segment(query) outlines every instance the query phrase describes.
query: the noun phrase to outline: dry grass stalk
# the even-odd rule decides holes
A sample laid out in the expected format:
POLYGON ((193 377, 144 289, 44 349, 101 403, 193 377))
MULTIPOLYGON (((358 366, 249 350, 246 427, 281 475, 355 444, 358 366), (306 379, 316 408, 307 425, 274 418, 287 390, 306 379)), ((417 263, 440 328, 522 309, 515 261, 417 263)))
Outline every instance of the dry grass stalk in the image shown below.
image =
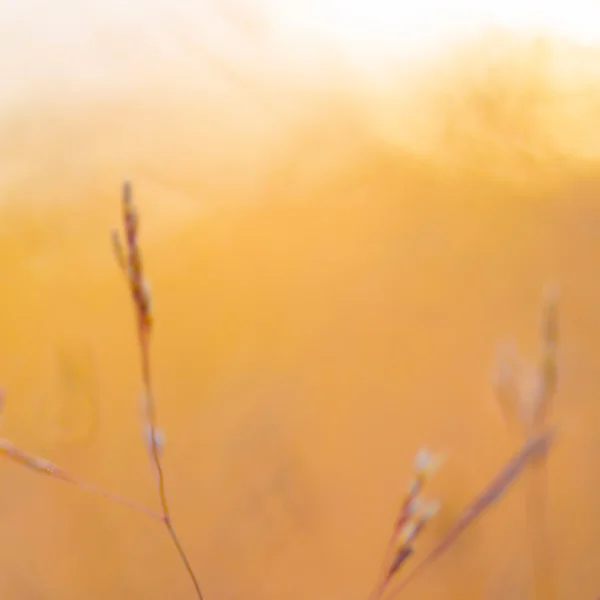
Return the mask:
POLYGON ((156 474, 162 512, 162 519, 194 586, 198 598, 202 600, 203 596, 198 580, 173 526, 169 504, 167 498, 164 474, 161 461, 161 452, 163 437, 157 426, 156 407, 153 390, 150 356, 150 346, 152 326, 152 314, 150 288, 144 274, 142 258, 138 243, 139 223, 138 213, 133 202, 131 185, 128 181, 123 184, 122 214, 125 243, 121 243, 117 230, 113 230, 112 237, 115 254, 119 265, 124 273, 130 289, 136 315, 143 390, 142 397, 146 431, 150 457, 156 474))
POLYGON ((427 524, 438 513, 440 503, 436 500, 425 502, 422 497, 423 488, 430 477, 442 461, 441 457, 431 455, 426 449, 422 449, 417 454, 414 461, 414 470, 413 477, 406 495, 403 501, 390 538, 383 563, 382 571, 378 581, 370 595, 370 600, 378 600, 384 594, 393 578, 401 569, 414 552, 414 543, 427 524))
POLYGON ((554 430, 548 430, 534 436, 526 442, 519 452, 510 459, 501 470, 475 499, 467 506, 442 539, 425 557, 410 574, 395 587, 389 594, 389 599, 404 591, 409 584, 429 567, 454 544, 461 535, 492 506, 502 499, 507 491, 531 461, 546 454, 554 438, 554 430))
MULTIPOLYGON (((530 386, 526 389, 521 378, 521 370, 513 347, 507 347, 500 357, 496 381, 496 390, 499 403, 507 420, 517 420, 525 431, 526 439, 521 449, 464 510, 439 543, 390 593, 389 597, 397 595, 455 543, 459 536, 501 498, 526 468, 531 467, 528 494, 534 563, 535 598, 539 600, 554 600, 555 588, 551 581, 551 565, 549 547, 545 534, 545 487, 546 457, 554 436, 554 430, 548 427, 551 405, 556 390, 557 374, 558 321, 558 293, 552 288, 547 294, 543 308, 541 357, 530 386)), ((172 523, 161 459, 164 437, 157 424, 150 358, 152 315, 150 289, 144 276, 142 259, 138 243, 138 215, 132 199, 131 185, 127 182, 123 185, 122 212, 125 243, 121 243, 118 232, 113 230, 112 237, 116 258, 128 282, 136 314, 143 389, 142 402, 145 437, 156 476, 162 512, 157 512, 127 498, 110 492, 77 478, 53 463, 26 453, 4 438, 0 438, 0 454, 33 471, 76 486, 81 489, 129 507, 164 523, 192 581, 199 599, 204 600, 198 580, 182 547, 172 523)), ((413 478, 394 525, 379 579, 370 596, 370 600, 378 600, 389 590, 390 584, 413 554, 415 541, 439 509, 439 501, 423 501, 422 494, 425 484, 441 461, 423 449, 415 458, 413 478)), ((0 417, 4 408, 5 396, 0 389, 0 417)))
MULTIPOLYGON (((559 313, 558 306, 559 293, 556 286, 549 286, 546 290, 543 301, 540 336, 541 348, 541 356, 529 382, 518 379, 520 374, 518 368, 510 368, 505 360, 498 365, 498 373, 504 375, 496 379, 497 398, 508 420, 517 421, 526 439, 530 439, 546 427, 551 417, 553 400, 556 392, 558 371, 559 313)), ((532 597, 538 600, 554 600, 556 596, 555 585, 553 579, 553 564, 551 546, 548 538, 547 515, 547 460, 545 455, 531 462, 527 476, 526 498, 530 539, 532 555, 532 597)))
MULTIPOLYGON (((530 533, 533 569, 533 598, 539 600, 553 600, 557 597, 554 579, 554 564, 551 545, 548 532, 547 503, 548 494, 547 490, 548 470, 547 457, 541 457, 530 465, 527 480, 527 499, 528 522, 530 533)), ((552 415, 553 404, 557 386, 558 370, 558 349, 559 333, 558 290, 553 287, 547 288, 542 307, 541 332, 541 354, 536 373, 537 384, 532 402, 534 410, 528 423, 526 433, 530 437, 547 425, 552 415)))
MULTIPOLYGON (((437 546, 389 593, 390 597, 400 594, 410 583, 453 545, 460 535, 490 508, 502 498, 508 489, 524 471, 528 469, 528 489, 527 497, 533 559, 534 598, 538 600, 553 600, 556 596, 551 572, 552 562, 546 531, 546 459, 555 431, 548 426, 552 400, 555 393, 557 380, 558 314, 558 291, 554 288, 549 288, 546 294, 542 312, 542 326, 541 331, 542 351, 541 358, 529 386, 524 385, 521 369, 514 344, 506 345, 500 349, 495 377, 495 387, 498 402, 507 421, 517 421, 524 430, 525 440, 521 449, 503 468, 474 500, 464 510, 437 546)), ((417 475, 406 498, 389 545, 383 572, 378 583, 370 595, 370 600, 379 600, 389 588, 390 581, 413 552, 411 536, 407 545, 400 543, 389 567, 389 555, 402 528, 411 523, 410 533, 419 533, 427 521, 410 521, 416 511, 417 501, 425 479, 417 475)))
MULTIPOLYGON (((172 540, 193 583, 198 599, 203 600, 199 583, 173 526, 169 505, 167 499, 164 477, 160 455, 164 439, 156 424, 156 410, 153 393, 150 363, 150 343, 152 320, 150 290, 143 274, 142 259, 138 244, 138 216, 132 199, 130 183, 126 182, 123 187, 122 211, 125 245, 121 244, 118 232, 114 229, 112 239, 117 260, 125 275, 130 288, 136 313, 142 370, 143 392, 143 415, 145 436, 153 466, 157 477, 162 512, 157 512, 129 498, 110 492, 76 477, 48 460, 35 457, 20 449, 7 439, 0 437, 0 454, 33 471, 76 486, 81 489, 112 501, 126 506, 164 523, 172 540)), ((0 416, 4 407, 5 395, 0 389, 0 416)))
MULTIPOLYGON (((74 485, 80 489, 105 498, 133 509, 155 519, 162 520, 162 514, 126 497, 111 492, 78 478, 59 466, 45 459, 33 456, 17 447, 9 440, 5 438, 0 438, 0 455, 1 455, 34 472, 74 485)), ((0 415, 4 406, 5 400, 5 393, 0 390, 0 415)))

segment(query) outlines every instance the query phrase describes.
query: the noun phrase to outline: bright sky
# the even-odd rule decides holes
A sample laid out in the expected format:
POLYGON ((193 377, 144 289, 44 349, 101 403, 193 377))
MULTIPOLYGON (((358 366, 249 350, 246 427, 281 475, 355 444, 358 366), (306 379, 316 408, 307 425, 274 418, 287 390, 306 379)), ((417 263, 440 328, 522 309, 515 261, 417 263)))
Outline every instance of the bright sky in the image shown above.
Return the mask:
POLYGON ((0 31, 5 34, 12 30, 36 32, 56 43, 64 43, 85 37, 90 25, 95 22, 116 27, 133 26, 157 31, 166 22, 181 21, 198 26, 198 34, 202 35, 211 16, 220 12, 216 7, 219 3, 227 6, 230 12, 239 6, 248 14, 261 13, 271 22, 280 37, 308 43, 310 38, 333 43, 349 55, 356 56, 365 53, 385 55, 416 52, 434 43, 493 23, 514 28, 551 32, 585 43, 600 43, 600 1, 583 0, 348 0, 55 0, 0 0, 0 31))
POLYGON ((504 26, 514 29, 550 32, 585 43, 600 43, 600 2, 587 0, 414 0, 410 2, 398 0, 271 0, 271 11, 276 22, 287 32, 303 32, 334 41, 350 53, 357 54, 365 51, 385 54, 417 51, 439 41, 492 24, 504 26))
POLYGON ((325 45, 360 69, 375 72, 391 59, 404 62, 439 51, 441 45, 494 25, 512 29, 550 33, 581 43, 600 46, 600 0, 181 0, 0 0, 0 92, 18 88, 32 79, 41 78, 51 82, 59 75, 81 80, 98 81, 105 86, 126 81, 134 74, 139 78, 162 69, 173 71, 177 63, 186 65, 188 82, 202 77, 200 53, 206 50, 243 69, 251 64, 260 69, 275 65, 283 73, 294 75, 294 66, 302 67, 303 61, 313 70, 325 45), (251 24, 255 15, 267 25, 267 38, 258 52, 234 20, 239 13, 251 24))
POLYGON ((295 41, 297 53, 310 52, 310 40, 332 46, 361 69, 376 69, 389 60, 405 62, 420 58, 434 57, 448 42, 455 42, 464 37, 492 27, 498 27, 526 33, 542 33, 562 37, 581 44, 600 47, 600 0, 328 0, 268 0, 270 16, 280 37, 295 41))

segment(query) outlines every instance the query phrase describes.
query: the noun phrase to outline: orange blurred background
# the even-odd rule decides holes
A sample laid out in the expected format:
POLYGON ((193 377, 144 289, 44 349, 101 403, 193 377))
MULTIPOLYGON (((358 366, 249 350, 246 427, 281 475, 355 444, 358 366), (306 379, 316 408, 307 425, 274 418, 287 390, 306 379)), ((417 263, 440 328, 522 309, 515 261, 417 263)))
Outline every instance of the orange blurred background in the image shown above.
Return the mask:
MULTIPOLYGON (((596 51, 561 42, 494 34, 465 45, 409 75, 398 66, 384 88, 370 87, 333 54, 300 73, 281 64, 241 65, 186 46, 185 59, 131 60, 119 85, 73 79, 53 70, 4 97, 0 119, 1 184, 0 261, 4 275, 0 379, 8 394, 1 432, 20 447, 52 460, 85 479, 157 507, 157 495, 143 443, 139 414, 140 379, 132 307, 109 245, 109 229, 120 220, 120 181, 131 177, 142 216, 142 245, 153 290, 156 321, 153 356, 160 425, 166 431, 165 469, 174 518, 208 600, 365 599, 375 579, 417 448, 426 445, 450 456, 430 490, 442 499, 442 511, 419 544, 415 561, 434 545, 457 515, 519 445, 495 403, 489 378, 497 341, 514 337, 528 362, 536 361, 541 291, 549 280, 562 286, 560 380, 556 414, 561 436, 549 459, 549 524, 557 598, 591 600, 600 593, 599 421, 600 289, 598 270, 600 207, 594 132, 599 121, 600 91, 596 51), (591 68, 566 81, 574 64, 591 68)), ((0 596, 7 600, 193 598, 193 589, 163 529, 143 516, 4 461, 0 462, 0 596)), ((401 598, 525 599, 531 571, 523 486, 518 485, 401 598)), ((236 21, 253 48, 265 34, 260 22, 236 21)))

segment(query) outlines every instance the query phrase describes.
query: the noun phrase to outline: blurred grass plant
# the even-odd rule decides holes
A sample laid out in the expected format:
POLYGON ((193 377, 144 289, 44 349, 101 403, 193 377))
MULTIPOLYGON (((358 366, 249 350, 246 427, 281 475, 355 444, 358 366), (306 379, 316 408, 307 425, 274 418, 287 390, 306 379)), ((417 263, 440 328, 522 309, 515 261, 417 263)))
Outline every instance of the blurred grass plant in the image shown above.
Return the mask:
MULTIPOLYGON (((0 454, 36 472, 76 486, 81 489, 106 498, 134 509, 162 522, 165 526, 176 548, 194 586, 198 599, 203 600, 201 588, 173 525, 170 508, 168 503, 164 475, 161 460, 161 452, 164 442, 164 436, 158 428, 156 420, 156 408, 152 384, 150 357, 150 347, 152 319, 150 288, 144 276, 142 257, 138 242, 139 226, 138 212, 133 202, 131 184, 125 181, 122 193, 122 216, 124 239, 123 244, 116 228, 112 233, 113 246, 118 263, 124 274, 130 289, 136 316, 141 365, 143 422, 144 438, 148 447, 150 459, 156 475, 161 507, 161 512, 155 511, 133 500, 108 491, 82 480, 46 459, 35 457, 21 450, 5 438, 0 438, 0 454)), ((4 405, 4 392, 0 396, 0 413, 4 405)))
MULTIPOLYGON (((556 597, 552 574, 552 563, 545 519, 547 455, 555 436, 555 428, 548 424, 557 381, 558 313, 558 291, 552 287, 548 292, 543 303, 541 337, 541 356, 532 377, 525 381, 513 346, 505 346, 497 361, 494 383, 498 402, 507 421, 517 422, 525 438, 520 449, 499 471, 475 499, 466 506, 436 546, 392 589, 391 584, 405 568, 415 554, 415 543, 440 509, 440 501, 423 499, 423 492, 429 479, 445 460, 423 448, 415 455, 413 476, 394 524, 378 580, 368 600, 379 600, 385 595, 390 598, 395 597, 451 547, 463 532, 499 501, 523 472, 528 471, 527 501, 533 563, 533 600, 552 600, 556 597)), ((199 600, 204 600, 198 579, 180 542, 172 521, 161 458, 164 436, 157 426, 156 404, 153 388, 150 350, 153 319, 150 288, 145 276, 139 242, 139 215, 133 201, 131 184, 125 181, 122 192, 122 206, 123 242, 117 229, 112 230, 112 243, 116 258, 130 289, 136 319, 141 366, 143 431, 150 458, 156 477, 161 509, 157 512, 133 500, 108 491, 82 480, 49 461, 26 453, 4 438, 0 438, 0 454, 27 468, 129 507, 163 523, 190 577, 199 600)), ((0 416, 4 405, 5 395, 0 390, 0 416)))
POLYGON ((150 458, 156 474, 162 512, 162 520, 176 548, 193 584, 199 600, 203 600, 201 589, 197 578, 173 525, 170 508, 167 497, 164 473, 161 461, 161 453, 164 442, 164 436, 157 426, 156 407, 153 389, 150 353, 150 345, 153 322, 150 287, 144 276, 142 257, 138 242, 139 226, 139 214, 133 202, 131 184, 127 181, 123 184, 122 207, 122 215, 125 243, 123 244, 116 228, 112 233, 113 246, 118 263, 124 274, 129 286, 136 316, 140 357, 141 361, 143 425, 150 458))
POLYGON ((553 400, 556 390, 558 366, 558 289, 550 286, 544 295, 541 324, 541 356, 530 378, 526 380, 522 377, 523 369, 516 356, 513 345, 505 345, 499 355, 493 380, 498 402, 507 421, 517 423, 525 438, 520 449, 504 466, 481 492, 459 515, 439 542, 403 580, 390 590, 390 582, 414 553, 413 541, 440 508, 439 502, 424 504, 420 496, 426 480, 441 461, 421 451, 415 460, 415 475, 403 502, 399 517, 395 523, 379 580, 368 600, 378 600, 389 590, 388 598, 396 597, 418 576, 451 547, 461 534, 502 498, 520 475, 526 472, 527 478, 526 501, 532 559, 532 580, 530 597, 534 600, 555 600, 556 592, 553 578, 551 545, 548 539, 546 517, 547 489, 547 454, 555 435, 555 427, 549 424, 553 400), (390 554, 395 545, 396 549, 390 563, 390 554))
MULTIPOLYGON (((540 337, 541 352, 536 366, 529 374, 516 353, 514 344, 510 353, 501 353, 498 358, 495 381, 497 397, 508 423, 517 423, 521 438, 531 439, 549 426, 557 384, 558 371, 559 315, 558 305, 559 291, 556 286, 549 286, 545 292, 542 303, 540 337)), ((528 465, 526 496, 528 522, 532 560, 532 586, 531 597, 537 600, 556 600, 555 584, 553 580, 553 562, 551 546, 548 536, 547 511, 547 490, 548 468, 546 456, 538 456, 528 465)))

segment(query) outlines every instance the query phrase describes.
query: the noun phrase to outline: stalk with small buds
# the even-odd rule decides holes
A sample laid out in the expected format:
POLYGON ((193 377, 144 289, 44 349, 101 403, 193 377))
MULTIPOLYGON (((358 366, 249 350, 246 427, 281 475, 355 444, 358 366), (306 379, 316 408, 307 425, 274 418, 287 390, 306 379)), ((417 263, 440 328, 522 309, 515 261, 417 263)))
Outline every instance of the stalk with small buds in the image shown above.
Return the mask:
MULTIPOLYGON (((116 259, 124 274, 128 283, 136 314, 142 370, 143 392, 142 399, 143 433, 157 477, 162 511, 159 513, 125 497, 110 492, 77 478, 48 460, 32 456, 17 447, 7 439, 0 437, 0 456, 4 456, 34 472, 74 485, 81 489, 134 509, 164 523, 187 571, 194 585, 198 599, 203 600, 201 590, 196 576, 183 549, 173 526, 169 505, 167 500, 164 476, 161 461, 161 454, 164 444, 164 435, 156 426, 156 410, 153 393, 150 363, 150 341, 152 325, 152 312, 150 286, 144 276, 142 259, 138 242, 139 220, 136 208, 133 202, 131 184, 127 182, 123 185, 122 208, 122 215, 125 243, 122 243, 117 229, 112 231, 112 241, 116 259)), ((0 389, 0 417, 4 407, 5 396, 4 391, 0 389)))
MULTIPOLYGON (((545 486, 546 458, 555 436, 555 430, 548 425, 551 401, 555 393, 557 381, 558 309, 558 291, 553 287, 546 293, 542 313, 541 341, 542 348, 541 357, 529 388, 525 387, 521 377, 522 371, 513 345, 505 345, 500 353, 494 380, 497 397, 503 413, 508 420, 518 420, 525 430, 526 438, 521 448, 471 503, 462 511, 441 540, 399 584, 387 594, 390 599, 403 592, 410 583, 432 565, 441 555, 445 553, 468 528, 502 498, 515 481, 525 472, 529 475, 528 502, 531 531, 534 568, 534 599, 539 600, 553 600, 555 596, 552 574, 549 546, 546 536, 545 511, 545 486)), ((415 518, 422 506, 420 495, 428 474, 435 463, 426 452, 420 452, 415 460, 415 475, 398 517, 389 548, 396 548, 389 566, 370 596, 370 600, 379 600, 389 589, 390 580, 413 554, 413 542, 433 515, 426 512, 415 518)), ((437 512, 438 506, 430 505, 431 514, 437 512)))
POLYGON ((433 473, 443 461, 442 457, 432 455, 427 449, 421 449, 415 457, 413 477, 394 525, 384 560, 382 571, 378 582, 370 595, 370 600, 378 600, 383 595, 392 579, 401 569, 406 562, 414 554, 414 543, 429 522, 439 512, 440 504, 437 500, 424 501, 422 496, 425 485, 433 473))
POLYGON ((554 439, 554 431, 549 429, 533 436, 525 443, 517 454, 512 457, 481 492, 462 511, 441 540, 422 560, 388 595, 390 599, 404 591, 408 585, 427 569, 441 556, 448 551, 463 533, 468 529, 493 506, 503 498, 505 494, 530 463, 535 460, 546 455, 554 439))
POLYGON ((156 421, 156 408, 153 391, 150 358, 150 344, 153 321, 150 287, 144 276, 143 262, 138 242, 139 228, 139 216, 133 201, 131 184, 127 181, 123 184, 122 199, 122 214, 124 237, 123 244, 116 228, 112 232, 112 241, 116 259, 126 278, 130 291, 136 315, 141 363, 141 370, 143 390, 142 401, 143 428, 145 441, 149 448, 150 457, 156 474, 162 511, 162 519, 186 569, 194 586, 198 599, 203 600, 201 589, 197 578, 173 526, 169 504, 167 498, 164 474, 161 461, 161 453, 164 443, 164 434, 158 429, 156 421))
MULTIPOLYGON (((528 503, 534 563, 534 599, 539 600, 553 600, 556 595, 552 579, 552 564, 545 532, 546 458, 555 436, 555 430, 547 425, 557 387, 559 327, 558 291, 551 287, 546 295, 542 309, 541 354, 528 387, 522 381, 522 370, 513 347, 507 347, 500 358, 495 382, 498 400, 507 419, 518 421, 524 430, 525 440, 520 449, 491 480, 487 486, 461 512, 436 546, 391 590, 390 586, 414 554, 416 541, 440 509, 440 501, 423 499, 424 489, 431 476, 443 460, 426 450, 420 450, 415 457, 412 479, 395 521, 379 580, 371 594, 370 600, 380 600, 385 592, 390 599, 401 592, 453 545, 458 538, 490 508, 499 501, 523 472, 529 473, 528 503)), ((158 430, 150 364, 150 344, 153 325, 152 302, 150 287, 145 277, 139 242, 139 216, 133 201, 131 183, 123 184, 122 207, 123 240, 116 229, 112 231, 112 242, 117 261, 126 279, 135 311, 141 362, 142 391, 141 406, 143 435, 157 479, 162 511, 157 512, 133 500, 105 490, 76 477, 51 461, 27 453, 5 438, 0 437, 0 455, 35 473, 73 485, 80 489, 129 507, 163 523, 169 534, 194 585, 198 599, 203 600, 198 580, 180 543, 172 522, 161 459, 165 440, 163 431, 158 430)), ((0 420, 5 406, 5 392, 0 388, 0 420)))
MULTIPOLYGON (((522 369, 514 352, 509 362, 507 355, 500 356, 496 368, 495 386, 497 399, 508 422, 517 422, 524 437, 530 439, 548 427, 548 423, 552 415, 552 404, 557 390, 558 374, 559 311, 558 305, 559 293, 557 286, 549 286, 544 293, 541 313, 540 336, 540 356, 528 382, 521 379, 522 369)), ((547 533, 546 515, 547 493, 547 460, 544 454, 539 460, 531 461, 527 479, 526 499, 532 552, 533 583, 532 597, 538 600, 553 600, 556 596, 553 574, 551 549, 547 533)))

